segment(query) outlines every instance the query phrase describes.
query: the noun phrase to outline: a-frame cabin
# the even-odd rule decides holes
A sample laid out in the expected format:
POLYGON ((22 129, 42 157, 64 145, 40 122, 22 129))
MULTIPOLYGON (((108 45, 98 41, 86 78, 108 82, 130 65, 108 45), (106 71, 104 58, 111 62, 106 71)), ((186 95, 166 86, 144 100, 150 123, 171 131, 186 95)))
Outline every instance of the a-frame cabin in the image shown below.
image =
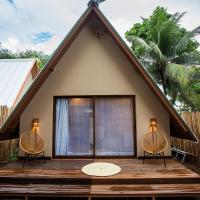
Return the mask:
MULTIPOLYGON (((26 166, 28 169, 19 169, 19 162, 11 164, 12 169, 4 167, 0 172, 0 180, 1 184, 0 194, 4 194, 7 187, 14 187, 6 194, 15 194, 20 195, 20 187, 24 196, 60 196, 111 197, 146 197, 186 195, 190 196, 200 195, 200 177, 171 159, 167 160, 167 169, 163 168, 163 163, 150 163, 142 165, 141 161, 135 158, 144 156, 141 141, 143 137, 149 130, 150 119, 156 119, 158 129, 164 133, 168 143, 164 153, 166 157, 171 157, 171 136, 192 140, 198 142, 197 138, 170 103, 151 77, 123 41, 96 5, 91 4, 86 10, 55 52, 44 68, 38 75, 29 89, 2 126, 0 131, 2 139, 9 138, 31 130, 33 120, 37 119, 39 127, 38 133, 46 142, 45 155, 50 159, 45 166, 35 164, 26 166), (84 164, 104 158, 122 166, 122 172, 115 176, 104 178, 89 177, 81 173, 81 168, 84 164)), ((20 156, 25 155, 20 150, 20 156)))

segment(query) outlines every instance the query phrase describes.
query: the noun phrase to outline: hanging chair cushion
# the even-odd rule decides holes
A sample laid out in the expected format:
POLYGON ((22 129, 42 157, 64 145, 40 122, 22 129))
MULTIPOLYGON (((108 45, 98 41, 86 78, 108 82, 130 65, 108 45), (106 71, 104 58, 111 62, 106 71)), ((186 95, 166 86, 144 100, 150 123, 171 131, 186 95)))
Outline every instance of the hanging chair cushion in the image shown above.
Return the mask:
POLYGON ((106 176, 111 176, 117 174, 121 171, 121 168, 120 167, 116 165, 111 163, 99 162, 93 162, 95 163, 91 163, 87 165, 82 168, 82 172, 86 174, 86 175, 103 177, 106 176))

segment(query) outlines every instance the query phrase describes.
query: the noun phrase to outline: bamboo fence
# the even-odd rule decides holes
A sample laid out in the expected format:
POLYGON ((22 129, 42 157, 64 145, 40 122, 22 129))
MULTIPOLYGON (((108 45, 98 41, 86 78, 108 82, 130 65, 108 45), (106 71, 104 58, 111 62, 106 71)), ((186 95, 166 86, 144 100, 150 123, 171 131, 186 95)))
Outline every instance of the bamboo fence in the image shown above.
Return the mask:
MULTIPOLYGON (((0 141, 0 159, 1 163, 3 161, 7 161, 11 155, 13 155, 16 151, 18 147, 18 139, 14 139, 10 140, 0 141)), ((11 110, 12 109, 10 109, 6 106, 0 106, 0 126, 1 126, 8 116, 11 110)))
MULTIPOLYGON (((198 155, 200 151, 200 143, 198 144, 194 142, 187 140, 175 138, 172 137, 172 145, 176 147, 181 150, 188 152, 194 155, 198 155)), ((183 115, 182 116, 185 121, 195 134, 200 141, 200 112, 193 112, 191 113, 185 112, 181 114, 183 115)))

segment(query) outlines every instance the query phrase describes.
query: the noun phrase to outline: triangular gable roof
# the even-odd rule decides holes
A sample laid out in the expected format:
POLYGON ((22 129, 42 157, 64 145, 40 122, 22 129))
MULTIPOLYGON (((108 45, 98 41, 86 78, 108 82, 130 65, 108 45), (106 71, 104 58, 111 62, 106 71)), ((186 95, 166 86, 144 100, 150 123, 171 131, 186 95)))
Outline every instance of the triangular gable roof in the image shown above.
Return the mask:
POLYGON ((110 23, 98 8, 94 6, 89 6, 86 10, 59 46, 53 55, 45 66, 40 72, 32 84, 27 92, 1 127, 0 133, 4 133, 3 135, 11 133, 12 135, 12 130, 15 130, 19 122, 19 118, 21 114, 29 103, 35 94, 51 73, 53 72, 56 65, 61 58, 68 49, 74 40, 78 35, 91 16, 95 15, 99 19, 113 39, 117 45, 133 66, 142 77, 148 86, 158 98, 162 104, 168 112, 170 117, 170 131, 172 136, 173 136, 198 142, 198 139, 192 131, 177 112, 173 106, 154 81, 150 75, 142 65, 113 27, 110 23))

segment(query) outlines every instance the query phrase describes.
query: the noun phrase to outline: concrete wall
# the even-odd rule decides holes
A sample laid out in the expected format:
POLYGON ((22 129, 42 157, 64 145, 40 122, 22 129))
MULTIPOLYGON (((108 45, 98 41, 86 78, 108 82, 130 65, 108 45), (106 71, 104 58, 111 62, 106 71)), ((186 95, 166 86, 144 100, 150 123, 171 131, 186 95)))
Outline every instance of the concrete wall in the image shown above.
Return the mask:
POLYGON ((66 95, 136 95, 136 115, 137 137, 137 155, 139 156, 144 155, 141 146, 141 137, 148 131, 150 118, 156 117, 158 122, 158 126, 164 131, 169 142, 169 146, 165 153, 170 156, 169 114, 168 114, 159 101, 145 84, 143 80, 137 72, 121 52, 109 35, 107 34, 101 39, 96 36, 96 32, 102 28, 93 18, 83 29, 68 51, 64 55, 57 65, 55 70, 49 77, 34 97, 21 116, 20 123, 20 133, 30 130, 32 118, 38 117, 40 121, 40 133, 46 142, 47 146, 46 153, 45 151, 46 156, 52 156, 53 110, 53 96, 66 95))

